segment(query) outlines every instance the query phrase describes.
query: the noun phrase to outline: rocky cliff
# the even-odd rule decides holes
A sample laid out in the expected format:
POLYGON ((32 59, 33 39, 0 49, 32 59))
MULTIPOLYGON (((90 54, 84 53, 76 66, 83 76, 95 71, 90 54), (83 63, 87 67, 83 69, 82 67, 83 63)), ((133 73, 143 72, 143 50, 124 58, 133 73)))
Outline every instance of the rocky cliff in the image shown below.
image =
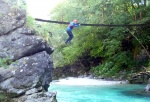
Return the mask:
MULTIPOLYGON (((0 0, 0 59, 1 63, 4 59, 5 61, 5 66, 0 65, 0 87, 1 93, 8 93, 6 94, 12 97, 19 97, 23 95, 30 95, 29 99, 26 97, 27 100, 30 101, 32 95, 38 92, 42 91, 43 88, 46 92, 48 89, 49 83, 50 83, 52 79, 53 63, 52 58, 51 60, 50 54, 52 54, 53 50, 46 42, 46 41, 37 36, 26 26, 26 11, 16 6, 17 0, 13 0, 13 2, 10 0, 0 0)), ((26 102, 25 98, 21 100, 23 101, 17 101, 20 102, 26 102)), ((36 102, 42 102, 37 100, 36 100, 36 102)), ((51 96, 51 97, 56 95, 48 95, 51 96)))

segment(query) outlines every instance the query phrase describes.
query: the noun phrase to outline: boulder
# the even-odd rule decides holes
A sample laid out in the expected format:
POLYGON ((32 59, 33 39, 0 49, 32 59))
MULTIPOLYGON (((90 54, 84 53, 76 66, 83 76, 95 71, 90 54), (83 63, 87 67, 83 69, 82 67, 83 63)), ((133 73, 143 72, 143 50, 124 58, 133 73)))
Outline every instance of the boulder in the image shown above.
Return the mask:
POLYGON ((56 92, 44 92, 46 93, 38 92, 40 93, 35 93, 30 95, 26 95, 22 97, 18 98, 14 98, 13 101, 14 101, 17 102, 15 101, 20 102, 57 102, 56 97, 56 92))
POLYGON ((4 64, 5 66, 0 65, 0 93, 3 93, 8 95, 8 96, 12 98, 16 98, 15 102, 34 102, 32 101, 41 102, 55 102, 52 100, 56 98, 56 93, 55 95, 48 92, 47 93, 49 85, 52 80, 52 73, 54 68, 53 66, 53 62, 50 55, 53 53, 54 49, 47 44, 46 40, 36 35, 34 31, 30 29, 26 24, 25 26, 26 20, 26 11, 17 6, 17 4, 18 0, 0 0, 0 61, 5 60, 6 60, 4 64), (22 97, 26 97, 27 98, 23 98, 23 101, 19 101, 22 97), (42 96, 41 94, 42 91, 42 96), (48 100, 50 101, 45 101, 48 100))
POLYGON ((53 63, 49 55, 44 51, 39 53, 38 53, 34 55, 28 57, 24 57, 20 59, 16 62, 12 64, 6 69, 4 69, 2 68, 0 73, 1 77, 0 82, 0 88, 6 92, 15 96, 19 96, 20 95, 25 94, 25 92, 33 88, 40 88, 38 87, 43 86, 49 84, 51 82, 52 78, 53 63))
POLYGON ((148 80, 150 77, 150 72, 149 71, 145 71, 145 72, 134 73, 130 75, 128 79, 131 84, 147 84, 148 80))
POLYGON ((53 49, 47 45, 46 41, 42 40, 41 38, 36 36, 37 35, 28 35, 23 33, 26 31, 28 33, 25 29, 28 29, 25 27, 21 27, 23 28, 19 28, 12 32, 11 32, 7 35, 1 36, 0 39, 0 57, 3 58, 8 58, 14 60, 14 61, 26 56, 29 56, 42 51, 46 51, 49 55, 50 54, 53 52, 53 49))
POLYGON ((145 91, 150 92, 150 78, 149 78, 147 86, 145 87, 145 91))
POLYGON ((145 86, 145 91, 148 91, 146 92, 150 91, 150 84, 147 84, 146 88, 145 86))

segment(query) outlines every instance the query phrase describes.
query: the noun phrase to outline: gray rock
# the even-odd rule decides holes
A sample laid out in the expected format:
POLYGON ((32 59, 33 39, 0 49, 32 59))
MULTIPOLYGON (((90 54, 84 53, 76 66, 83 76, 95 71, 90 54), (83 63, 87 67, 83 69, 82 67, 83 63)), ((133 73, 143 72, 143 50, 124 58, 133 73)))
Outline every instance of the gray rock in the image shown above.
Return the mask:
POLYGON ((148 82, 149 77, 150 79, 150 71, 143 71, 145 72, 134 73, 129 76, 129 78, 128 78, 130 83, 135 84, 147 84, 148 82))
POLYGON ((20 59, 15 63, 10 65, 8 69, 3 69, 0 73, 0 74, 2 78, 0 80, 0 86, 1 90, 5 90, 5 91, 10 93, 14 93, 18 95, 25 93, 29 89, 45 85, 46 84, 48 84, 53 80, 51 79, 52 77, 53 63, 49 55, 44 51, 39 53, 38 53, 32 56, 26 57, 20 59))
POLYGON ((44 97, 43 95, 42 97, 40 92, 44 89, 41 88, 44 88, 46 92, 49 85, 49 84, 52 80, 53 64, 53 62, 50 55, 53 53, 54 49, 49 46, 46 41, 37 36, 36 36, 35 32, 26 26, 25 27, 26 19, 26 11, 21 9, 22 8, 17 7, 17 0, 0 0, 0 61, 3 57, 12 61, 11 63, 8 63, 6 68, 2 67, 0 67, 0 88, 1 92, 5 92, 9 96, 15 98, 13 97, 18 97, 16 102, 44 102, 42 101, 49 102, 55 102, 49 99, 53 100, 56 95, 51 94, 47 95, 48 94, 43 93, 44 97), (21 99, 21 97, 26 97, 25 101, 17 100, 21 99))
POLYGON ((146 92, 150 91, 150 77, 148 80, 148 83, 146 87, 145 86, 145 91, 148 91, 146 92))
POLYGON ((150 91, 150 84, 149 84, 145 87, 145 91, 148 91, 146 92, 150 91))
POLYGON ((4 35, 7 34, 12 31, 18 28, 23 26, 26 20, 26 14, 25 10, 19 9, 17 7, 13 6, 8 3, 7 4, 4 0, 0 0, 0 35, 4 35), (20 18, 19 20, 17 19, 20 18))
POLYGON ((31 95, 35 93, 41 92, 42 91, 42 87, 38 87, 40 88, 34 88, 30 90, 26 91, 25 95, 31 95))
POLYGON ((37 35, 30 35, 20 34, 24 28, 25 27, 21 28, 20 28, 14 31, 8 35, 2 36, 0 38, 0 57, 3 58, 9 58, 13 60, 17 60, 23 57, 32 55, 33 54, 43 51, 47 51, 48 54, 51 54, 53 51, 53 49, 47 45, 46 41, 42 40, 41 38, 36 36, 37 35))
POLYGON ((57 102, 56 97, 56 92, 46 92, 44 93, 42 92, 38 93, 35 93, 31 95, 26 95, 22 97, 15 99, 14 100, 14 101, 21 102, 57 102))

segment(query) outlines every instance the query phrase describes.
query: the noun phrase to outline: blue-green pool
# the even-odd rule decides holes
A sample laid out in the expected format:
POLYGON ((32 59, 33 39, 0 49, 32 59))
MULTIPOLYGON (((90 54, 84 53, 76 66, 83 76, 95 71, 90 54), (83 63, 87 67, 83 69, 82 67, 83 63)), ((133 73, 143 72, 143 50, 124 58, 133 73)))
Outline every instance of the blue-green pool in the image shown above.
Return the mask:
POLYGON ((150 102, 150 97, 149 95, 145 95, 139 94, 144 91, 143 90, 145 86, 145 85, 122 84, 118 85, 114 85, 96 86, 82 86, 76 85, 78 86, 72 85, 67 85, 51 84, 49 91, 57 91, 57 98, 58 102, 150 102))

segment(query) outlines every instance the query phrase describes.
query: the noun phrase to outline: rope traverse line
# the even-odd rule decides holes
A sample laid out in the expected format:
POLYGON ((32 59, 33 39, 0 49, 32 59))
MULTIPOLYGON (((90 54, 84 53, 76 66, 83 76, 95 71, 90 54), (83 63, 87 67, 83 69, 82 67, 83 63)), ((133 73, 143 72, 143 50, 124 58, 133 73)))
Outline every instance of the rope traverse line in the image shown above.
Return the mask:
MULTIPOLYGON (((128 27, 135 26, 139 27, 144 26, 150 26, 150 24, 83 24, 81 23, 82 26, 98 26, 111 27, 128 27)), ((68 24, 71 22, 65 22, 57 21, 47 20, 36 18, 35 19, 36 21, 47 22, 53 23, 64 24, 68 24)))

